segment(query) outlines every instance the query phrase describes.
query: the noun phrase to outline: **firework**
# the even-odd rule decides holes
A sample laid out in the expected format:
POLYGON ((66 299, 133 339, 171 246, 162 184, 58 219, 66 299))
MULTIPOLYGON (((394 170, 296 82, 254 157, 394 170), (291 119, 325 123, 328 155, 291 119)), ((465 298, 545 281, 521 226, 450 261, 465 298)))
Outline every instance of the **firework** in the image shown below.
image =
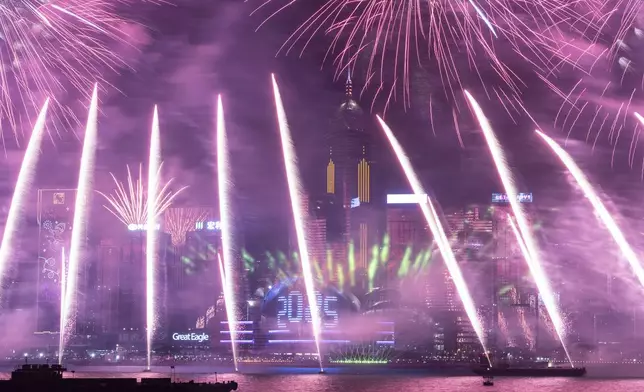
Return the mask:
POLYGON ((168 208, 163 215, 164 215, 164 228, 171 236, 171 241, 174 246, 178 246, 185 243, 187 233, 195 230, 196 222, 200 222, 206 220, 210 215, 210 210, 206 208, 189 208, 168 208))
MULTIPOLYGON (((148 211, 149 205, 143 182, 142 165, 139 164, 138 179, 134 180, 129 166, 127 166, 127 185, 119 181, 113 173, 110 173, 116 187, 110 195, 97 191, 109 203, 103 206, 117 218, 126 225, 145 225, 148 219, 148 211)), ((164 211, 170 207, 177 196, 188 187, 185 186, 176 191, 172 191, 169 187, 173 184, 173 179, 171 179, 162 186, 159 182, 157 185, 160 189, 156 191, 155 207, 156 213, 155 217, 160 216, 164 211)), ((162 167, 160 163, 157 175, 160 174, 162 167)))
MULTIPOLYGON (((65 304, 66 278, 66 263, 67 265, 64 246, 61 250, 61 279, 60 285, 61 293, 60 310, 60 314, 63 315, 66 308, 65 304)), ((59 333, 59 342, 58 363, 62 365, 64 355, 65 339, 65 333, 59 333)), ((65 331, 65 321, 64 317, 60 317, 59 324, 59 331, 65 331)))
POLYGON ((508 327, 506 319, 502 311, 498 311, 498 322, 499 328, 509 347, 516 347, 516 344, 508 329, 508 327))
MULTIPOLYGON (((634 110, 640 106, 643 98, 644 77, 638 56, 642 48, 642 36, 640 11, 643 4, 641 0, 629 1, 614 0, 604 3, 594 0, 585 0, 577 4, 588 6, 593 20, 601 19, 602 28, 596 30, 596 34, 587 34, 574 41, 570 41, 556 56, 575 62, 579 72, 569 72, 565 79, 579 78, 571 87, 555 73, 544 74, 539 76, 546 86, 560 98, 562 102, 554 119, 554 127, 562 130, 569 139, 577 128, 579 133, 575 136, 591 144, 593 148, 606 142, 612 147, 611 166, 615 164, 617 146, 622 138, 630 138, 627 157, 628 165, 632 168, 636 162, 636 155, 641 127, 632 117, 634 110), (601 40, 595 40, 601 33, 601 40)), ((642 160, 642 176, 644 179, 644 160, 642 160)))
POLYGON ((297 159, 286 115, 277 83, 274 75, 272 75, 272 81, 282 147, 289 192, 297 238, 298 247, 299 251, 308 302, 310 308, 312 320, 312 327, 321 371, 323 370, 322 363, 322 358, 320 348, 321 324, 320 311, 315 293, 313 271, 312 264, 309 259, 308 245, 305 230, 305 224, 306 216, 303 210, 302 192, 302 188, 301 180, 297 163, 297 159))
MULTIPOLYGON (((52 103, 61 108, 53 115, 71 125, 81 124, 68 107, 63 106, 54 99, 72 90, 84 95, 100 77, 102 68, 113 69, 122 66, 123 62, 107 44, 117 41, 127 42, 123 21, 117 14, 117 7, 125 5, 129 0, 112 1, 98 0, 9 0, 0 2, 0 103, 0 120, 7 121, 17 138, 20 118, 23 112, 30 115, 42 95, 52 97, 52 103)), ((3 143, 6 136, 0 133, 3 143)))
POLYGON ((157 105, 154 108, 151 131, 148 170, 148 174, 147 193, 149 197, 149 202, 146 220, 147 225, 146 240, 146 330, 147 352, 147 370, 151 369, 152 342, 157 324, 155 274, 156 270, 157 236, 156 222, 158 217, 158 209, 157 204, 159 201, 157 197, 161 175, 161 152, 159 122, 157 105))
POLYGON ((548 313, 552 320, 558 335, 570 362, 572 363, 565 344, 565 328, 549 281, 543 269, 539 252, 525 213, 518 199, 518 193, 503 151, 488 121, 479 105, 469 92, 464 91, 476 118, 480 125, 503 187, 508 196, 509 202, 516 221, 516 227, 510 216, 509 221, 534 280, 543 299, 548 313))
MULTIPOLYGON (((451 276, 468 318, 487 356, 488 352, 485 344, 483 327, 481 321, 476 312, 476 308, 460 268, 455 257, 432 202, 429 198, 419 204, 426 221, 430 228, 434 240, 437 244, 444 261, 451 276)), ((418 177, 414 170, 408 157, 386 123, 377 115, 378 121, 386 136, 393 151, 397 158, 414 193, 420 197, 420 195, 426 195, 418 177)), ((491 363, 488 355, 487 361, 491 363)))
POLYGON ((636 253, 629 244, 621 230, 605 206, 589 181, 581 170, 567 152, 552 139, 540 131, 536 131, 537 133, 557 156, 567 169, 592 206, 597 215, 608 231, 619 248, 621 254, 625 257, 632 269, 640 284, 644 285, 644 270, 636 253))
MULTIPOLYGON (((508 112, 523 112, 521 89, 526 86, 515 69, 518 58, 523 74, 527 68, 540 75, 550 76, 565 64, 581 68, 577 58, 570 58, 569 51, 576 49, 575 38, 595 43, 607 28, 608 15, 615 16, 618 10, 623 10, 624 17, 619 18, 619 32, 613 41, 613 48, 634 20, 640 2, 586 0, 581 2, 569 2, 562 0, 494 0, 483 2, 475 0, 460 1, 384 0, 327 0, 318 8, 291 34, 280 50, 288 53, 299 48, 302 53, 317 34, 330 35, 330 44, 324 59, 332 58, 338 76, 357 62, 366 62, 366 86, 373 85, 376 97, 382 95, 386 101, 385 108, 401 93, 404 106, 410 106, 414 63, 428 71, 433 80, 430 84, 441 86, 429 98, 430 112, 438 105, 432 105, 432 98, 453 100, 463 86, 475 83, 482 86, 490 99, 500 99, 508 112)), ((285 9, 299 2, 291 0, 271 14, 260 26, 285 9)), ((279 2, 276 0, 265 0, 258 10, 279 2)))
POLYGON ((90 202, 93 183, 97 141, 98 101, 97 87, 95 84, 89 109, 81 157, 78 184, 74 207, 74 214, 71 239, 64 300, 64 311, 62 315, 64 328, 60 333, 65 335, 60 349, 62 352, 70 334, 74 331, 76 305, 77 283, 79 278, 82 253, 87 233, 87 224, 89 220, 91 203, 90 202))
POLYGON ((217 101, 216 142, 218 181, 218 191, 221 225, 221 236, 222 250, 224 254, 224 264, 222 265, 221 257, 218 253, 220 271, 225 299, 225 307, 230 334, 231 348, 235 370, 238 371, 236 339, 237 319, 235 312, 236 302, 234 284, 235 280, 234 271, 235 260, 233 250, 234 243, 233 234, 231 200, 231 169, 227 139, 222 99, 220 95, 217 101))
MULTIPOLYGON (((519 320, 519 323, 521 327, 523 332, 529 348, 532 350, 536 347, 536 340, 528 323, 526 317, 526 309, 522 307, 517 307, 516 309, 519 320)), ((517 304, 518 300, 517 289, 514 287, 512 287, 509 292, 512 303, 517 304)))
POLYGON ((40 146, 44 133, 46 122, 46 116, 49 105, 49 98, 44 103, 32 132, 23 160, 16 183, 9 210, 0 247, 0 283, 4 277, 4 273, 10 258, 14 256, 13 252, 13 248, 19 225, 24 213, 25 205, 28 199, 34 179, 36 167, 40 156, 40 146))
MULTIPOLYGON (((638 117, 633 109, 639 106, 643 96, 640 86, 624 85, 610 81, 604 85, 596 82, 601 79, 593 78, 590 84, 583 79, 576 83, 567 95, 561 94, 563 102, 558 111, 554 121, 554 127, 566 133, 566 142, 577 128, 584 130, 578 136, 595 149, 597 145, 606 142, 612 147, 611 160, 611 166, 615 165, 615 159, 618 145, 623 138, 630 136, 627 160, 629 167, 634 168, 636 161, 636 156, 642 124, 632 116, 638 117)), ((642 160, 641 175, 644 179, 644 160, 642 160)))

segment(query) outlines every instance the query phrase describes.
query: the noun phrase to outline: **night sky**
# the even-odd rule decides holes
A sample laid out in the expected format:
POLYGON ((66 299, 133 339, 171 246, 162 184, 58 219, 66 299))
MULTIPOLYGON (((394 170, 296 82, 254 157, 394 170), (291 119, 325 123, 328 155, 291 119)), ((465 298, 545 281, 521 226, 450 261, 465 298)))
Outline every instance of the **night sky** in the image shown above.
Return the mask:
MULTIPOLYGON (((141 4, 123 9, 124 15, 145 27, 133 25, 133 48, 122 49, 128 67, 104 75, 113 86, 102 86, 97 188, 110 191, 107 171, 123 177, 126 163, 132 165, 147 161, 149 127, 153 104, 159 104, 165 177, 175 177, 178 184, 191 186, 176 205, 197 206, 216 205, 216 172, 213 149, 215 95, 222 94, 231 146, 235 191, 235 212, 251 248, 280 248, 286 246, 286 230, 290 215, 271 87, 270 74, 274 71, 279 82, 308 190, 314 194, 323 191, 326 153, 324 137, 331 129, 344 93, 344 74, 336 78, 332 60, 323 61, 330 38, 319 35, 300 56, 301 45, 288 55, 277 53, 285 39, 320 1, 308 2, 283 12, 255 31, 275 7, 252 13, 260 3, 224 0, 217 2, 182 0, 167 4, 141 4)), ((411 156, 429 193, 434 194, 444 209, 474 202, 489 203, 491 193, 501 191, 485 142, 463 99, 458 103, 457 118, 465 147, 460 147, 452 122, 452 108, 446 100, 434 114, 434 136, 428 114, 428 92, 441 88, 431 67, 413 67, 411 107, 405 107, 399 99, 388 107, 385 118, 411 156)), ((533 132, 535 125, 527 116, 516 116, 514 123, 496 101, 487 99, 472 77, 463 78, 466 89, 470 85, 497 131, 519 182, 519 191, 534 192, 535 201, 553 206, 574 199, 557 164, 533 132)), ((607 190, 614 189, 630 202, 637 202, 622 189, 637 189, 635 199, 641 199, 640 154, 631 169, 627 161, 630 136, 624 136, 611 167, 612 146, 603 136, 593 151, 587 143, 574 142, 566 146, 607 190)), ((40 187, 75 187, 82 129, 55 137, 43 148, 46 159, 40 164, 38 179, 40 187)), ((392 193, 409 191, 375 121, 375 114, 384 112, 381 100, 372 101, 374 92, 372 87, 363 92, 359 100, 366 113, 366 127, 379 144, 372 180, 392 193)), ((553 129, 553 119, 562 102, 551 95, 529 71, 517 66, 526 105, 543 130, 560 139, 567 133, 553 129)), ((3 174, 7 190, 11 189, 21 154, 10 150, 6 159, 13 164, 3 174)), ((359 63, 354 74, 354 91, 359 94, 364 83, 364 65, 359 63)), ((561 86, 574 85, 576 77, 560 78, 561 86)), ((572 132, 571 138, 585 140, 584 130, 572 132)), ((601 77, 609 80, 614 77, 609 69, 601 77)), ((82 104, 71 102, 82 114, 82 104)))

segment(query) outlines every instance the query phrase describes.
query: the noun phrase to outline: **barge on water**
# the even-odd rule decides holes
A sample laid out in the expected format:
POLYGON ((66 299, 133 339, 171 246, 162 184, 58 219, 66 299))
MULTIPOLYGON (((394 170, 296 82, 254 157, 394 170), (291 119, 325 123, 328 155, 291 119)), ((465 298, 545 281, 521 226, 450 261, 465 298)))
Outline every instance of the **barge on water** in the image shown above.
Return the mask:
POLYGON ((493 359, 486 356, 482 355, 480 359, 479 365, 472 369, 474 373, 485 378, 500 377, 581 377, 586 375, 586 367, 566 367, 538 366, 536 363, 531 366, 512 366, 507 363, 494 363, 493 359))
POLYGON ((532 368, 528 367, 514 368, 510 367, 506 368, 498 368, 493 367, 489 368, 477 368, 473 369, 475 374, 485 377, 583 377, 586 373, 586 367, 576 368, 556 368, 552 367, 548 368, 532 368))
POLYGON ((63 374, 67 369, 59 365, 37 364, 24 364, 12 372, 9 380, 0 380, 0 390, 4 392, 31 391, 45 392, 49 391, 90 392, 96 391, 109 392, 136 392, 157 391, 162 392, 166 391, 183 392, 231 392, 237 390, 238 385, 235 381, 210 383, 184 382, 173 382, 171 378, 142 378, 140 382, 135 378, 64 378, 63 374))

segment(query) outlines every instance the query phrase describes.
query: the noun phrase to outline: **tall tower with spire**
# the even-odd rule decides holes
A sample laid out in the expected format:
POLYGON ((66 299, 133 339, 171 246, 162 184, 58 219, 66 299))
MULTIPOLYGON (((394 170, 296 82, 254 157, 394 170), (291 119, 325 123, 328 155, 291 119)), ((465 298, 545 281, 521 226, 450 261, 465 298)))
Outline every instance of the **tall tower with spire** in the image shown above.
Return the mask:
POLYGON ((368 225, 362 217, 372 201, 372 163, 371 156, 372 144, 371 135, 365 129, 366 117, 353 95, 353 84, 349 70, 345 85, 345 95, 332 124, 332 129, 328 135, 328 159, 326 163, 326 192, 324 213, 327 224, 327 241, 335 261, 346 263, 349 250, 354 249, 352 256, 356 256, 356 268, 366 268, 370 237, 368 225))
POLYGON ((370 157, 371 149, 369 136, 365 129, 364 113, 353 96, 353 88, 350 70, 348 72, 345 87, 345 97, 339 109, 334 128, 330 135, 329 152, 329 158, 327 162, 326 179, 326 188, 327 194, 334 195, 337 200, 350 207, 352 201, 359 200, 360 204, 371 203, 371 162, 370 157))

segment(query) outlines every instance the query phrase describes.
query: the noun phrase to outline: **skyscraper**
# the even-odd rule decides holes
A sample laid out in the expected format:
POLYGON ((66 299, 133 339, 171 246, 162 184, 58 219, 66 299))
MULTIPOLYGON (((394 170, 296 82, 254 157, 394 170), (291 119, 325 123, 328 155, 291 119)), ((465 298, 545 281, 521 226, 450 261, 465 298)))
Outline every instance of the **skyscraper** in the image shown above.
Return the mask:
POLYGON ((408 249, 428 249, 432 242, 432 236, 419 204, 426 204, 428 200, 427 194, 419 198, 412 194, 406 195, 399 195, 389 194, 387 198, 386 226, 389 237, 390 245, 388 269, 390 269, 387 280, 395 278, 394 271, 397 270, 408 249))
POLYGON ((99 305, 99 311, 100 329, 102 333, 115 334, 118 330, 118 325, 119 305, 118 301, 119 279, 119 272, 120 264, 123 259, 123 249, 115 244, 115 242, 109 239, 105 239, 100 242, 96 266, 96 285, 94 294, 99 305))
MULTIPOLYGON (((146 263, 147 241, 146 231, 128 228, 123 237, 120 254, 122 258, 119 263, 118 272, 118 287, 117 291, 118 311, 118 316, 115 323, 119 332, 118 340, 121 345, 125 344, 140 345, 144 342, 146 323, 146 282, 148 278, 146 270, 146 263)), ((171 243, 170 235, 163 233, 158 233, 155 277, 155 308, 157 319, 155 334, 157 339, 167 331, 167 253, 171 243)))
POLYGON ((59 332, 62 257, 63 247, 68 255, 70 245, 76 193, 76 189, 38 189, 37 213, 39 228, 39 240, 36 308, 36 332, 59 332))
POLYGON ((347 264, 349 258, 355 258, 354 267, 359 271, 365 271, 371 244, 377 239, 378 227, 376 213, 370 206, 372 201, 372 137, 366 130, 363 112, 353 96, 353 84, 349 73, 345 86, 345 97, 340 107, 332 130, 329 134, 328 147, 329 156, 326 165, 326 196, 317 202, 317 217, 326 220, 327 257, 347 264))
POLYGON ((353 97, 352 82, 349 74, 345 87, 345 98, 338 111, 337 123, 333 124, 335 129, 329 134, 329 158, 327 162, 326 179, 326 194, 333 197, 328 201, 332 206, 327 217, 327 230, 329 241, 342 240, 349 228, 349 218, 348 211, 352 204, 366 205, 371 202, 371 141, 369 135, 364 128, 363 111, 353 97))
POLYGON ((492 208, 485 206, 478 206, 474 205, 460 210, 451 212, 444 217, 447 222, 449 234, 453 249, 459 262, 472 261, 480 261, 492 253, 494 245, 492 208))
MULTIPOLYGON (((207 308, 215 302, 221 289, 217 254, 221 249, 221 234, 219 221, 209 217, 210 220, 193 222, 194 229, 187 231, 182 244, 174 245, 168 255, 168 288, 169 296, 168 300, 169 326, 172 331, 179 331, 194 327, 194 321, 199 315, 203 315, 207 308)), ((242 298, 240 293, 238 291, 238 298, 242 298)))

